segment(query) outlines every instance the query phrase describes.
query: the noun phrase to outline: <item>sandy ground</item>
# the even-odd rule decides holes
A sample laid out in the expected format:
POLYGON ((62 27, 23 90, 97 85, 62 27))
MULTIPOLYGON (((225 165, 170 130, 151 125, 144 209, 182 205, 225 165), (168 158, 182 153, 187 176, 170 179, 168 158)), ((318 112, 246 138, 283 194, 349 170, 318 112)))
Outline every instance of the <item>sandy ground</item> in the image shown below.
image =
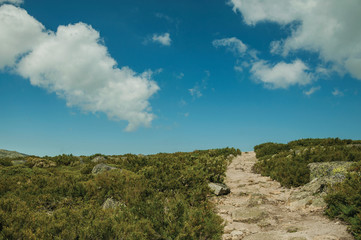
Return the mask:
POLYGON ((289 208, 288 201, 290 194, 292 190, 281 187, 279 183, 261 175, 252 173, 251 168, 257 160, 254 152, 247 152, 233 159, 227 170, 225 183, 231 188, 231 194, 224 196, 214 197, 213 200, 216 204, 218 213, 225 221, 225 232, 223 236, 224 240, 228 239, 263 240, 346 240, 354 238, 347 231, 347 226, 337 221, 332 221, 322 215, 322 211, 315 211, 311 212, 306 209, 301 209, 293 210, 289 208))

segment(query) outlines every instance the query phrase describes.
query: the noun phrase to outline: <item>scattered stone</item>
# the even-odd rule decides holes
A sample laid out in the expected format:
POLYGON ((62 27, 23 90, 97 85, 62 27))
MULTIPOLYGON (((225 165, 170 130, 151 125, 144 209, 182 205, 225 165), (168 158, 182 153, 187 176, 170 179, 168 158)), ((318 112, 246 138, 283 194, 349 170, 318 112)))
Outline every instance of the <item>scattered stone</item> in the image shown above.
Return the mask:
POLYGON ((118 168, 114 167, 101 163, 99 164, 98 164, 95 166, 94 167, 92 170, 92 174, 95 175, 99 174, 100 173, 108 171, 113 169, 117 169, 118 168))
POLYGON ((237 222, 254 223, 255 223, 262 220, 263 219, 268 216, 268 213, 261 209, 255 207, 253 208, 242 208, 238 209, 232 213, 232 217, 233 221, 237 222))
POLYGON ((91 162, 96 163, 101 163, 106 161, 106 158, 103 156, 97 156, 91 160, 91 162))
POLYGON ((307 240, 307 238, 303 237, 293 237, 289 238, 289 240, 307 240))
POLYGON ((229 194, 230 192, 230 188, 224 184, 218 183, 209 183, 208 185, 211 190, 216 196, 225 195, 229 194))

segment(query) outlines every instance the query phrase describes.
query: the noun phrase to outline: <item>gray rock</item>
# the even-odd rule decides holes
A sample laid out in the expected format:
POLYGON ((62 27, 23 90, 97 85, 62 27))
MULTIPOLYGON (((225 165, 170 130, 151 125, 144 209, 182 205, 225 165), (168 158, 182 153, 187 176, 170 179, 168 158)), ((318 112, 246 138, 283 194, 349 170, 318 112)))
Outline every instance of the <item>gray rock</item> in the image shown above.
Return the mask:
POLYGON ((113 199, 114 198, 107 198, 105 202, 103 203, 102 208, 102 209, 106 210, 104 209, 114 209, 118 207, 124 206, 126 205, 122 203, 113 199))
POLYGON ((98 164, 95 166, 94 167, 92 170, 92 174, 95 175, 99 174, 100 173, 108 171, 114 169, 118 169, 115 167, 113 167, 106 164, 101 163, 99 164, 98 164))
POLYGON ((102 156, 97 156, 91 160, 91 162, 98 163, 105 162, 106 160, 106 158, 102 156))
POLYGON ((26 163, 26 160, 12 160, 11 162, 13 166, 24 164, 26 163))
POLYGON ((226 195, 230 193, 230 188, 224 184, 218 183, 209 183, 208 185, 211 190, 214 194, 218 196, 222 195, 226 195))

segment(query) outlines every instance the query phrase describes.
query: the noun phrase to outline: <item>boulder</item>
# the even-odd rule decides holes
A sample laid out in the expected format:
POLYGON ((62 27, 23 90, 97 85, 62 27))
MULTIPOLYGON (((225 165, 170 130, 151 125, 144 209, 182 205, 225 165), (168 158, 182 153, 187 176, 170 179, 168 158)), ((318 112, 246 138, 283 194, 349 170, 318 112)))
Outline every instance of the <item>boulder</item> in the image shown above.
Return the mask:
POLYGON ((222 195, 226 195, 230 193, 230 188, 224 184, 218 183, 209 183, 208 185, 211 190, 214 194, 218 196, 222 195))
POLYGON ((99 174, 100 173, 108 171, 114 169, 118 169, 115 167, 113 167, 106 164, 101 163, 99 164, 98 164, 95 166, 94 167, 92 170, 92 174, 95 175, 99 174))

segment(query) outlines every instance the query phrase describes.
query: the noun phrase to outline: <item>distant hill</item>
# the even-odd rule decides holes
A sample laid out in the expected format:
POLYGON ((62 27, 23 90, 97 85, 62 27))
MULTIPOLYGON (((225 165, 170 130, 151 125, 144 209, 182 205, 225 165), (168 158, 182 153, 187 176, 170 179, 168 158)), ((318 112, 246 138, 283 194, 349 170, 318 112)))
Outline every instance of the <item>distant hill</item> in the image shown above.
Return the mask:
POLYGON ((28 155, 24 154, 14 151, 11 151, 0 149, 0 158, 13 158, 24 157, 28 155))

